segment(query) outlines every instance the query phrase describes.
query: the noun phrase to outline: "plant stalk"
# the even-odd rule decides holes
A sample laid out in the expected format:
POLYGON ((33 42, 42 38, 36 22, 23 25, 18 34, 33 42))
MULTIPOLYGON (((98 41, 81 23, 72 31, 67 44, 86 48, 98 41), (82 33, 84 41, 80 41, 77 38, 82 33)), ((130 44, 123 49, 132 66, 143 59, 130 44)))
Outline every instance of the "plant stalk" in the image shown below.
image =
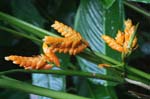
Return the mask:
POLYGON ((87 98, 71 94, 66 93, 64 92, 56 91, 45 88, 40 87, 33 85, 28 84, 14 79, 10 78, 1 77, 0 80, 0 87, 12 89, 15 89, 29 93, 35 94, 48 97, 56 99, 89 99, 91 98, 87 98))
POLYGON ((21 20, 9 15, 2 12, 0 12, 0 20, 2 20, 7 22, 20 28, 24 30, 32 33, 40 38, 42 38, 47 35, 54 36, 54 37, 58 36, 50 32, 43 29, 37 27, 33 25, 21 20))
POLYGON ((146 10, 141 9, 137 7, 132 4, 128 3, 129 2, 124 1, 124 4, 129 7, 138 12, 148 17, 150 17, 150 13, 145 11, 146 10))
POLYGON ((11 33, 17 35, 24 37, 37 42, 41 44, 42 42, 43 41, 35 37, 31 36, 28 35, 20 32, 14 31, 16 30, 11 29, 1 26, 0 25, 0 29, 11 33))
POLYGON ((30 70, 18 69, 15 69, 11 70, 0 72, 0 75, 11 74, 9 73, 20 72, 31 73, 35 73, 50 74, 64 75, 73 76, 77 76, 86 77, 100 79, 113 81, 114 82, 122 83, 125 81, 121 78, 116 78, 109 76, 95 73, 85 72, 74 71, 66 70, 30 70))
MULTIPOLYGON (((137 75, 143 78, 150 80, 150 74, 146 73, 142 71, 132 67, 133 66, 126 65, 126 69, 128 73, 137 75)), ((102 59, 110 63, 118 65, 116 64, 122 64, 122 63, 112 58, 98 52, 94 52, 97 57, 98 55, 99 59, 102 59)), ((87 54, 85 53, 90 53, 91 56, 94 54, 87 50, 82 53, 85 54, 83 53, 87 54)), ((100 63, 95 63, 98 64, 100 63)), ((85 56, 84 58, 86 58, 85 56)), ((89 57, 90 57, 90 56, 89 55, 89 57)), ((97 58, 96 57, 96 59, 97 59, 97 58)))

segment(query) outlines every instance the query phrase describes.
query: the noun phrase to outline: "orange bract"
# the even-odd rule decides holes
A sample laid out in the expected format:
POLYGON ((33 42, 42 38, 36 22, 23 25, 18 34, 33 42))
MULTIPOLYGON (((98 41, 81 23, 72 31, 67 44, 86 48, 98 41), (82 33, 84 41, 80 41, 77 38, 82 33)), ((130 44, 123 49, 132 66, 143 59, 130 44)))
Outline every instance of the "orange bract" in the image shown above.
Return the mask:
POLYGON ((125 36, 124 38, 124 33, 122 33, 119 29, 117 35, 115 39, 118 44, 122 46, 124 42, 125 36))
POLYGON ((64 38, 60 37, 57 37, 45 36, 44 41, 44 43, 50 46, 49 49, 50 50, 54 52, 64 53, 68 53, 67 52, 71 55, 75 55, 81 52, 88 46, 88 42, 83 39, 79 33, 74 30, 70 27, 66 25, 64 25, 64 24, 57 21, 55 21, 55 23, 51 26, 60 33, 61 33, 62 36, 64 36, 64 38))
POLYGON ((52 68, 52 64, 50 64, 46 63, 50 60, 46 57, 47 56, 41 55, 31 57, 19 56, 15 55, 12 55, 5 57, 5 60, 9 61, 13 61, 14 64, 18 64, 20 67, 24 67, 26 69, 48 69, 52 68))
POLYGON ((45 42, 44 44, 43 42, 43 51, 45 55, 46 56, 48 56, 46 57, 50 60, 49 61, 53 62, 58 66, 60 66, 60 63, 58 58, 52 51, 45 42))
POLYGON ((62 36, 67 37, 77 37, 81 39, 82 38, 79 33, 74 30, 70 27, 58 21, 55 21, 54 24, 51 25, 51 27, 52 27, 60 33, 61 33, 62 36))
POLYGON ((114 39, 106 35, 102 35, 103 40, 108 44, 111 48, 120 52, 123 52, 123 50, 122 46, 117 43, 114 39))
POLYGON ((98 66, 101 68, 106 67, 110 67, 110 65, 108 64, 99 64, 98 66))
POLYGON ((106 35, 102 35, 103 40, 113 49, 126 54, 130 51, 128 50, 133 50, 137 48, 138 44, 137 46, 137 37, 134 38, 132 43, 132 47, 131 45, 132 48, 128 48, 128 44, 132 34, 133 34, 135 30, 135 26, 133 25, 131 20, 129 18, 126 22, 125 20, 125 27, 124 32, 122 32, 119 30, 115 39, 112 38, 106 35))

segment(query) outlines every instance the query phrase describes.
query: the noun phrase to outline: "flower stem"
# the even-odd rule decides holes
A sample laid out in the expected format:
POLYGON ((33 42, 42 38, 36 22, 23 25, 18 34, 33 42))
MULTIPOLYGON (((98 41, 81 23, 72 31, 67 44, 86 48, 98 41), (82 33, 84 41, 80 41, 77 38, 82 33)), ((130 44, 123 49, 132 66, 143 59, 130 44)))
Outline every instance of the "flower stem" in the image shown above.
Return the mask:
POLYGON ((0 72, 0 75, 11 74, 9 73, 19 72, 34 73, 50 74, 52 74, 64 75, 73 76, 79 76, 84 77, 95 78, 99 79, 108 80, 120 83, 123 83, 123 79, 121 78, 116 78, 109 76, 95 73, 85 72, 74 71, 66 70, 30 70, 18 69, 15 69, 11 70, 0 72))
MULTIPOLYGON (((146 73, 142 71, 132 67, 133 66, 126 65, 126 69, 128 73, 134 74, 146 79, 150 80, 150 74, 146 73)), ((94 52, 97 57, 98 55, 98 57, 94 59, 98 60, 96 59, 102 59, 107 62, 114 64, 118 65, 116 64, 122 64, 122 63, 112 58, 98 52, 94 52)), ((90 56, 87 57, 89 57, 93 56, 93 52, 92 54, 91 52, 87 50, 85 51, 81 54, 85 54, 89 53, 90 56)), ((99 61, 95 62, 96 64, 100 64, 97 62, 99 61)), ((90 59, 87 60, 92 61, 90 59)), ((87 58, 85 57, 84 57, 85 59, 87 58)))
POLYGON ((1 26, 0 25, 0 30, 3 30, 11 33, 15 35, 16 35, 27 38, 33 41, 37 42, 41 44, 42 42, 43 41, 33 36, 30 36, 26 34, 19 32, 16 31, 12 29, 1 26))

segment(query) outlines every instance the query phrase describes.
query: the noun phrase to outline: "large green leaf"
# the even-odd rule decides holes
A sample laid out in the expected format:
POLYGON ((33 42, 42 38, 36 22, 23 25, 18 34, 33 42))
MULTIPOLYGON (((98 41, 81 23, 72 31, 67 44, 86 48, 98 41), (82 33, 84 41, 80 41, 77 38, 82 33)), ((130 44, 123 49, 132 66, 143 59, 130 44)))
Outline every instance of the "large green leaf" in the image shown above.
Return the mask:
MULTIPOLYGON (((89 42, 90 46, 94 51, 98 51, 118 60, 120 60, 120 55, 118 52, 114 51, 111 49, 105 44, 100 36, 103 34, 109 35, 114 37, 115 36, 118 29, 122 29, 123 20, 124 16, 124 12, 122 2, 122 0, 116 0, 110 8, 108 9, 103 8, 103 3, 99 0, 93 0, 95 1, 89 0, 81 0, 81 1, 77 14, 75 24, 76 31, 77 29, 85 39, 89 42)), ((107 74, 113 74, 104 69, 99 69, 97 66, 97 64, 92 63, 82 58, 78 58, 81 68, 84 71, 88 71, 96 73, 107 74)), ((102 80, 92 79, 91 81, 96 84, 110 85, 106 82, 107 81, 102 80)), ((108 96, 112 96, 111 94, 107 93, 108 96)), ((94 90, 100 91, 102 90, 98 90, 99 88, 98 88, 94 90)), ((95 96, 98 96, 96 95, 101 93, 95 93, 95 96)), ((98 97, 95 99, 103 99, 98 97)), ((114 91, 112 87, 110 90, 114 91)), ((110 97, 109 99, 111 98, 113 99, 115 98, 110 97)), ((99 86, 100 87, 101 89, 101 86, 99 86)), ((115 77, 117 77, 116 75, 115 77)), ((107 87, 106 88, 107 90, 107 87)))
POLYGON ((146 3, 150 3, 150 0, 126 0, 129 1, 139 2, 146 3))
POLYGON ((87 87, 90 92, 90 97, 93 99, 117 99, 117 97, 114 90, 111 89, 113 89, 112 86, 107 87, 99 85, 96 85, 89 82, 87 87))
MULTIPOLYGON (((65 91, 66 87, 66 85, 65 76, 56 75, 48 74, 32 74, 33 84, 39 86, 55 90, 60 91, 65 91)), ((40 99, 51 99, 51 98, 40 96, 37 97, 40 99)), ((60 69, 58 68, 52 68, 55 70, 60 69)))
POLYGON ((101 0, 103 4, 104 7, 108 9, 109 8, 112 6, 115 1, 116 0, 101 0))

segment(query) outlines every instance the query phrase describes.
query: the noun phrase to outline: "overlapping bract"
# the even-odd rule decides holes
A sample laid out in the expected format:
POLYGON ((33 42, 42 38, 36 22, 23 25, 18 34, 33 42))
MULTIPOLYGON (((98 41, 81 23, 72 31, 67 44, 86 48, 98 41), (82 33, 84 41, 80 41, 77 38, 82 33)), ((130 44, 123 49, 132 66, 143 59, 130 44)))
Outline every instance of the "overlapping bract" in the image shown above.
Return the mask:
POLYGON ((5 57, 5 60, 9 61, 13 61, 14 64, 17 64, 21 66, 19 67, 24 67, 26 69, 48 69, 52 68, 53 64, 53 62, 56 66, 60 66, 60 63, 58 58, 55 54, 55 52, 64 53, 70 52, 68 53, 71 55, 77 55, 75 54, 79 53, 85 49, 88 45, 88 43, 83 39, 79 33, 72 29, 72 28, 65 25, 64 24, 57 21, 55 21, 55 23, 51 26, 55 29, 59 32, 60 32, 63 37, 57 37, 45 36, 43 46, 43 50, 44 54, 39 55, 31 57, 27 57, 23 56, 12 55, 5 57))
POLYGON ((136 49, 138 45, 137 44, 137 37, 135 36, 132 43, 131 48, 128 47, 129 41, 131 37, 131 36, 135 31, 135 26, 133 25, 131 20, 129 18, 126 22, 125 20, 125 27, 124 32, 122 32, 119 30, 115 39, 111 38, 111 37, 106 35, 102 35, 103 40, 113 49, 119 51, 119 52, 127 54, 129 51, 130 49, 130 51, 136 49))
POLYGON ((63 37, 57 37, 45 36, 44 40, 45 44, 49 45, 51 47, 48 49, 54 52, 65 53, 69 52, 70 55, 75 55, 81 52, 88 46, 88 42, 87 42, 83 39, 79 33, 72 29, 72 28, 65 25, 64 24, 57 21, 55 21, 55 23, 51 26, 60 33, 61 33, 62 36, 65 36, 63 37))
POLYGON ((31 57, 19 56, 15 55, 11 55, 4 58, 6 59, 4 60, 11 61, 9 60, 13 61, 14 64, 18 64, 20 67, 24 67, 26 69, 47 69, 52 68, 52 64, 49 64, 46 62, 51 61, 49 58, 44 55, 40 55, 31 57))

